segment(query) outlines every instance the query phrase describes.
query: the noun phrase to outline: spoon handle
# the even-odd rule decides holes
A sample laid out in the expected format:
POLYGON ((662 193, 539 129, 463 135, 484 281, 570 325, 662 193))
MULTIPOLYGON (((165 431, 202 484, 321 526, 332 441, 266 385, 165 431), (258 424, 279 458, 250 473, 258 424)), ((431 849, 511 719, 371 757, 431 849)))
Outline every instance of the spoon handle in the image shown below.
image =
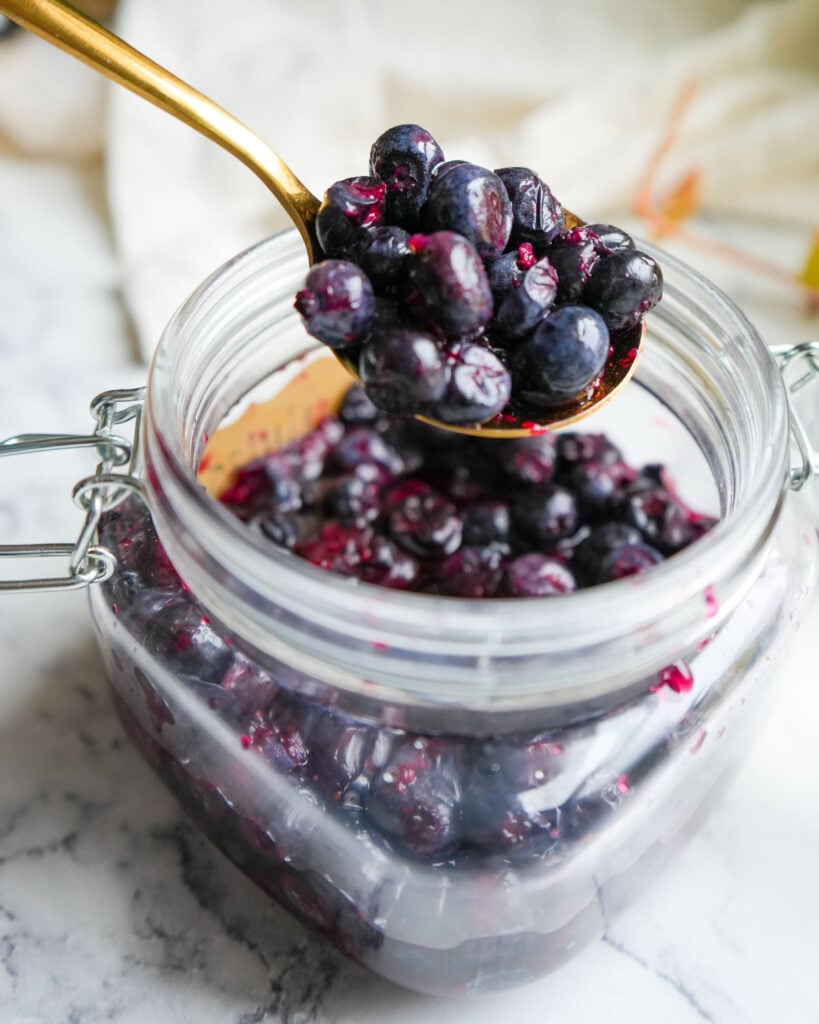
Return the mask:
POLYGON ((302 234, 311 263, 315 246, 312 228, 319 202, 272 149, 240 121, 215 103, 85 15, 61 0, 0 0, 0 13, 90 66, 97 71, 140 96, 212 140, 239 159, 256 174, 277 198, 302 234))

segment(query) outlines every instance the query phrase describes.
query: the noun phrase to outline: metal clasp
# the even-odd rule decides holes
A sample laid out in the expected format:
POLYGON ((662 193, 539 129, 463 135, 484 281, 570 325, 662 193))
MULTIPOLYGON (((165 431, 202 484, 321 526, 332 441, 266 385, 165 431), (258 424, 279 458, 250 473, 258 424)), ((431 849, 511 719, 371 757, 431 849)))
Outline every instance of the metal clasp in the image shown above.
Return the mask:
MULTIPOLYGON (((772 350, 779 363, 780 371, 790 395, 795 396, 811 385, 819 389, 819 340, 793 345, 772 346, 772 350)), ((791 430, 801 464, 791 468, 790 486, 794 490, 800 490, 811 477, 819 475, 819 451, 813 446, 808 429, 796 409, 794 401, 790 401, 791 430)), ((819 411, 819 396, 814 407, 819 411)), ((816 427, 819 422, 818 416, 812 426, 816 427)))
POLYGON ((117 560, 108 549, 94 544, 102 514, 117 505, 131 491, 141 492, 141 485, 135 474, 139 456, 140 425, 144 399, 144 388, 107 390, 91 402, 90 411, 97 425, 90 435, 23 434, 0 441, 0 456, 90 447, 96 449, 100 460, 94 474, 78 482, 72 490, 73 501, 87 514, 75 543, 0 545, 0 557, 68 557, 68 573, 63 576, 0 581, 0 592, 18 592, 72 590, 108 579, 114 572, 117 560), (132 422, 131 437, 127 439, 114 432, 116 427, 132 422))

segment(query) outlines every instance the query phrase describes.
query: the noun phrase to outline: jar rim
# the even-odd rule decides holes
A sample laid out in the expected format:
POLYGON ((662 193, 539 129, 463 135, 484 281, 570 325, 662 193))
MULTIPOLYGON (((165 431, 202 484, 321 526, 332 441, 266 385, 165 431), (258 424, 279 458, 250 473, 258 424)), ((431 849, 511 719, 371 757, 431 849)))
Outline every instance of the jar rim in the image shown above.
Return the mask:
MULTIPOLYGON (((190 423, 181 423, 174 398, 177 345, 184 344, 186 327, 217 292, 251 286, 259 267, 299 261, 300 240, 292 229, 254 245, 215 271, 178 310, 164 332, 150 369, 146 401, 145 446, 149 469, 149 500, 163 544, 174 546, 169 516, 178 517, 189 533, 180 553, 184 577, 193 591, 229 627, 246 634, 255 650, 280 652, 282 642, 337 664, 340 684, 354 688, 364 681, 400 689, 411 700, 458 700, 474 694, 477 680, 482 700, 522 699, 533 694, 532 658, 551 658, 560 668, 551 682, 540 679, 536 691, 553 690, 557 700, 570 693, 583 699, 602 688, 617 688, 635 672, 654 669, 669 645, 655 642, 652 634, 674 620, 700 638, 718 627, 740 600, 757 574, 787 490, 788 420, 785 392, 774 358, 755 328, 729 298, 693 269, 642 241, 638 247, 659 257, 667 276, 669 270, 726 322, 741 351, 744 369, 767 398, 761 429, 767 442, 748 464, 741 495, 707 535, 647 573, 557 597, 477 600, 397 591, 336 576, 287 552, 272 550, 250 534, 243 523, 207 495, 197 481, 190 423), (644 609, 630 616, 629 631, 642 637, 638 657, 633 643, 628 666, 612 668, 607 681, 594 681, 570 666, 566 646, 617 654, 625 607, 644 609), (273 607, 284 599, 292 615, 306 614, 350 643, 328 647, 309 635, 303 644, 273 607), (440 659, 425 681, 406 674, 406 648, 440 659), (222 607, 227 592, 242 596, 244 620, 222 607), (481 658, 493 666, 480 673, 481 658), (508 672, 497 672, 499 662, 507 663, 508 672), (226 572, 236 579, 219 582, 226 572)), ((663 303, 650 316, 663 317, 663 303)))

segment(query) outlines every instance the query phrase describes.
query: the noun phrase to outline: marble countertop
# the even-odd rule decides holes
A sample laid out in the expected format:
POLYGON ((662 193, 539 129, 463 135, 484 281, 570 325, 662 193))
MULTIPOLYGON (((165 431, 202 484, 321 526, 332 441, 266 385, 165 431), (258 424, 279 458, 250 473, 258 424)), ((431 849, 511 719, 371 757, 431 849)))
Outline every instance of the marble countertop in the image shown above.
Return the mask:
MULTIPOLYGON (((711 1024, 819 1023, 819 889, 815 857, 819 844, 819 691, 819 605, 815 601, 789 661, 777 678, 780 698, 743 767, 700 832, 648 892, 612 925, 605 938, 551 977, 520 990, 454 1003, 404 992, 351 966, 275 908, 188 823, 125 737, 111 706, 84 596, 77 594, 0 597, 0 1019, 7 1024, 309 1024, 436 1024, 452 1018, 475 1024, 507 1019, 525 1022, 711 1024)), ((0 437, 23 431, 88 430, 87 401, 101 389, 141 383, 145 371, 132 356, 129 326, 120 301, 120 273, 107 232, 97 171, 0 159, 0 437)), ((7 541, 71 540, 79 523, 69 497, 70 485, 94 468, 87 453, 0 461, 0 535, 7 541)), ((776 296, 755 295, 763 327, 782 328, 782 309, 776 296)), ((792 327, 806 337, 817 329, 815 319, 792 327)))

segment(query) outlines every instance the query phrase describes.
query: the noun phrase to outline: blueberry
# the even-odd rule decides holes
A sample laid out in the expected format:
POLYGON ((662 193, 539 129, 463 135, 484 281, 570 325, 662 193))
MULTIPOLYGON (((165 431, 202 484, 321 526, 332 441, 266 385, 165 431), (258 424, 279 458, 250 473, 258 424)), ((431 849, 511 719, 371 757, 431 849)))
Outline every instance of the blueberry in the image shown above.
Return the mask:
POLYGON ((501 337, 508 339, 520 339, 532 331, 550 312, 558 291, 558 275, 549 260, 544 257, 532 266, 525 274, 519 286, 510 291, 499 306, 495 319, 495 325, 501 337))
POLYGON ((578 516, 576 502, 573 494, 565 488, 552 484, 547 484, 527 489, 518 493, 512 506, 513 524, 522 536, 533 543, 547 546, 562 538, 569 537, 576 531, 578 524, 578 516))
POLYGON ((422 213, 422 226, 427 232, 446 231, 457 232, 468 240, 482 258, 492 258, 503 252, 508 242, 512 225, 512 206, 505 187, 500 178, 488 169, 469 163, 460 163, 433 177, 422 213))
POLYGON ((402 548, 419 558, 443 558, 455 552, 461 544, 463 525, 454 505, 433 489, 424 494, 409 494, 393 505, 388 517, 389 530, 392 537, 402 548))
POLYGON ((175 675, 193 677, 203 682, 220 683, 233 658, 232 648, 211 626, 209 620, 199 608, 183 597, 179 597, 158 610, 147 624, 144 639, 146 648, 152 653, 175 675))
POLYGON ((441 422, 458 425, 476 424, 490 419, 499 413, 507 404, 511 395, 511 379, 508 371, 498 356, 484 344, 457 341, 448 343, 444 349, 447 376, 444 394, 432 407, 432 413, 441 422))
POLYGON ((361 354, 359 365, 360 377, 370 398, 380 408, 388 412, 401 414, 423 412, 444 396, 447 380, 445 361, 435 338, 425 331, 415 328, 385 328, 376 329, 361 354))
POLYGON ((594 236, 597 250, 602 256, 622 249, 635 249, 634 240, 623 230, 613 225, 597 223, 585 225, 586 229, 594 236))
POLYGON ((278 771, 284 774, 302 773, 308 761, 308 751, 304 738, 301 733, 297 715, 289 711, 285 713, 271 713, 253 721, 248 731, 250 746, 261 753, 264 758, 278 771))
POLYGON ((444 160, 442 151, 432 136, 420 126, 412 124, 403 124, 391 128, 381 134, 371 148, 370 159, 370 173, 383 181, 387 188, 386 200, 387 218, 390 223, 412 230, 417 229, 420 210, 426 199, 432 173, 444 160))
POLYGON ((388 540, 369 527, 346 526, 330 521, 323 526, 317 535, 298 545, 297 553, 318 567, 361 579, 365 582, 372 583, 395 589, 406 589, 415 582, 419 570, 416 562, 388 540))
POLYGON ((663 560, 663 555, 648 544, 641 542, 615 548, 601 558, 594 583, 604 583, 632 576, 641 574, 652 568, 663 560))
POLYGON ((462 235, 449 231, 438 231, 429 235, 413 235, 410 240, 410 247, 415 255, 410 271, 412 280, 419 293, 424 313, 448 335, 461 335, 482 327, 491 317, 493 310, 493 299, 483 264, 476 251, 462 235))
POLYGON ((519 485, 542 484, 550 482, 554 476, 556 460, 556 440, 550 435, 536 435, 529 437, 518 438, 499 442, 502 449, 498 454, 503 474, 512 482, 519 485))
POLYGON ((509 293, 520 286, 527 272, 537 261, 531 243, 522 243, 517 250, 504 253, 494 258, 485 260, 485 268, 496 309, 509 293))
POLYGON ((575 465, 569 475, 570 485, 586 517, 597 518, 615 509, 624 498, 627 487, 634 481, 635 471, 621 461, 592 459, 575 465))
POLYGON ((399 292, 407 277, 409 260, 411 253, 408 232, 396 226, 382 225, 372 229, 359 258, 361 268, 367 276, 377 293, 397 288, 399 292))
POLYGON ((579 300, 595 266, 600 258, 597 238, 587 227, 577 227, 561 234, 556 237, 547 251, 550 260, 558 276, 557 302, 561 304, 576 304, 579 300))
POLYGON ((505 501, 485 499, 476 501, 462 509, 461 513, 463 524, 463 544, 471 546, 484 546, 489 544, 508 545, 510 540, 511 520, 509 505, 505 501))
POLYGON ((374 426, 381 416, 381 412, 374 404, 361 386, 355 382, 346 392, 338 412, 338 418, 346 426, 374 426))
POLYGON ((513 222, 510 241, 515 245, 521 242, 529 242, 540 248, 547 245, 556 234, 563 229, 565 222, 562 208, 547 186, 534 171, 525 167, 500 168, 494 172, 502 181, 512 204, 513 222))
POLYGON ((275 698, 278 688, 273 678, 260 667, 243 656, 237 654, 222 679, 220 684, 234 699, 243 714, 247 716, 258 712, 265 713, 275 698))
POLYGON ((366 466, 377 467, 380 471, 380 479, 386 480, 399 476, 405 472, 407 467, 400 453, 373 428, 365 426, 358 426, 348 429, 329 453, 326 460, 326 469, 328 473, 340 472, 345 473, 366 466))
POLYGON ((643 544, 643 537, 636 528, 624 522, 616 520, 608 520, 594 527, 584 539, 575 547, 572 558, 572 568, 585 585, 591 585, 596 582, 600 571, 600 563, 616 549, 643 544))
POLYGON ((484 850, 509 856, 520 850, 527 853, 552 846, 560 837, 561 829, 560 813, 547 786, 560 769, 560 749, 548 739, 536 737, 528 741, 518 736, 500 740, 491 739, 479 743, 474 752, 464 787, 463 808, 464 839, 484 850))
POLYGON ((345 257, 354 255, 366 242, 369 232, 381 223, 387 187, 382 181, 371 177, 354 177, 337 181, 327 190, 317 213, 315 228, 319 243, 325 255, 329 257, 345 257))
POLYGON ((333 710, 324 710, 311 719, 308 735, 309 759, 309 771, 312 778, 326 797, 338 802, 363 772, 373 742, 375 731, 333 710))
POLYGON ((465 598, 489 598, 497 595, 504 577, 505 557, 505 548, 494 544, 489 544, 484 546, 464 546, 444 560, 439 567, 436 576, 440 593, 465 598))
POLYGON ((509 597, 534 597, 555 596, 573 592, 577 586, 575 577, 563 562, 556 558, 537 552, 531 552, 518 557, 509 563, 506 569, 505 592, 509 597))
POLYGON ((622 454, 606 435, 598 433, 593 433, 566 431, 560 433, 557 438, 557 456, 561 470, 569 469, 577 464, 592 460, 603 462, 617 461, 622 459, 622 454))
POLYGON ((446 855, 456 848, 461 838, 461 802, 462 784, 454 756, 447 750, 439 751, 424 739, 406 740, 395 750, 389 762, 375 777, 365 801, 366 816, 373 825, 407 852, 423 859, 435 859, 446 855))
POLYGON ((623 519, 639 530, 647 542, 666 554, 671 554, 689 545, 697 537, 691 520, 684 509, 670 493, 660 486, 638 480, 628 490, 624 497, 620 511, 623 519))
POLYGON ((366 335, 374 324, 376 309, 372 285, 361 269, 349 261, 330 259, 314 265, 308 273, 304 288, 297 293, 295 307, 302 316, 307 332, 335 350, 358 344, 366 335))
POLYGON ((606 362, 609 348, 609 334, 605 324, 599 314, 583 306, 563 306, 551 312, 530 337, 521 343, 512 353, 511 360, 516 394, 519 399, 535 409, 549 409, 576 398, 598 377, 606 362))
POLYGON ((311 485, 316 490, 314 503, 320 505, 321 512, 326 516, 333 517, 344 525, 363 526, 376 520, 380 513, 380 491, 386 476, 377 465, 370 463, 363 463, 349 473, 333 477, 326 477, 317 484, 311 485))
POLYGON ((590 278, 583 291, 581 301, 599 312, 611 331, 633 327, 658 303, 662 295, 663 283, 662 272, 654 259, 639 250, 623 249, 602 257, 592 270, 590 278))

